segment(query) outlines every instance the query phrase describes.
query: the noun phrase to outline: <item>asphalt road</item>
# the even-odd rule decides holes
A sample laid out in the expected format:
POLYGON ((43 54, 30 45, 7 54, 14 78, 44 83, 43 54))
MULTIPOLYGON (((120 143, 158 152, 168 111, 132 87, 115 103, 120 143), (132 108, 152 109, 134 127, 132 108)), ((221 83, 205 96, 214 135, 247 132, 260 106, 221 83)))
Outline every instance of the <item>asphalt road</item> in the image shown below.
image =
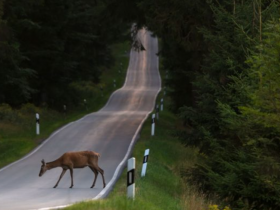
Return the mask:
POLYGON ((0 210, 21 209, 42 209, 68 205, 80 201, 90 199, 96 199, 104 197, 112 188, 126 162, 141 126, 149 113, 153 110, 156 96, 160 90, 161 82, 158 70, 158 58, 156 54, 158 50, 158 43, 156 38, 153 38, 149 32, 143 30, 138 33, 146 51, 139 52, 131 51, 129 65, 126 80, 124 86, 120 89, 114 92, 104 107, 97 112, 88 115, 77 121, 70 123, 54 133, 40 146, 35 150, 22 159, 0 170, 0 210), (101 154, 99 161, 99 166, 105 171, 105 180, 107 184, 105 189, 102 188, 102 180, 100 175, 98 176, 95 188, 90 189, 94 176, 92 172, 88 167, 81 169, 74 169, 74 187, 69 190, 70 182, 70 174, 68 170, 56 189, 53 188, 62 170, 61 168, 56 168, 48 171, 41 177, 38 176, 43 157, 47 163, 54 160, 67 151, 81 151, 83 150, 92 150, 101 154))

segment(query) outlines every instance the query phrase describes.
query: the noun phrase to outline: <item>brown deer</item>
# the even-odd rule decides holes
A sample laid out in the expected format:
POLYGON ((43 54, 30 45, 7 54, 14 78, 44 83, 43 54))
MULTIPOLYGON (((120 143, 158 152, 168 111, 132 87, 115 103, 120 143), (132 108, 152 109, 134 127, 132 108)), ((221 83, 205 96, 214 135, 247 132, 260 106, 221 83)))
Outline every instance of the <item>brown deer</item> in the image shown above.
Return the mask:
POLYGON ((70 152, 64 153, 61 157, 56 160, 51 162, 45 163, 44 159, 41 161, 42 163, 41 169, 39 174, 39 178, 40 177, 48 170, 58 167, 62 167, 62 172, 55 186, 53 187, 55 188, 57 187, 61 179, 65 173, 68 168, 70 170, 71 180, 71 184, 70 188, 74 187, 73 186, 73 168, 83 168, 88 166, 93 172, 95 176, 93 183, 91 187, 92 189, 95 185, 95 184, 98 174, 99 171, 102 176, 103 181, 103 185, 104 189, 106 185, 104 177, 104 172, 98 165, 98 159, 100 156, 100 154, 92 151, 81 151, 77 152, 70 152))

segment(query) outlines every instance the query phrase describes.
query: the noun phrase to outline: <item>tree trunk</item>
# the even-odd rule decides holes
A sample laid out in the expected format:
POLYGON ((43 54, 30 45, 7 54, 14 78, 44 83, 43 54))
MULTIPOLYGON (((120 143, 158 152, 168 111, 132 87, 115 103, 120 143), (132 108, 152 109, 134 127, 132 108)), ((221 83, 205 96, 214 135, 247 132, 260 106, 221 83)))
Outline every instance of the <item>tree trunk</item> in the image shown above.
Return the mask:
POLYGON ((262 0, 260 0, 259 5, 259 26, 260 28, 259 29, 260 33, 259 31, 260 35, 260 43, 262 40, 262 10, 261 6, 262 4, 262 0))

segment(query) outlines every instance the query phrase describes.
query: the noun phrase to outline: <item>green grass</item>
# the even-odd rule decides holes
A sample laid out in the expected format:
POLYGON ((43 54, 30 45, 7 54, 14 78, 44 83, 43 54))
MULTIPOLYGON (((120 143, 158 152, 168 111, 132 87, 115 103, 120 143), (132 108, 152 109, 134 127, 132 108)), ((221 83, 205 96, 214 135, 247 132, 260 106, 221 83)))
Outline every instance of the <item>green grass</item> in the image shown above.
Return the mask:
POLYGON ((77 120, 89 113, 97 111, 106 104, 111 93, 123 85, 126 75, 129 59, 127 52, 130 50, 130 46, 129 41, 112 45, 111 47, 115 61, 115 65, 108 69, 104 68, 100 81, 100 83, 103 87, 103 94, 100 89, 100 85, 91 84, 90 90, 93 90, 90 98, 87 98, 87 109, 83 103, 83 99, 81 99, 81 105, 72 109, 67 110, 66 114, 41 107, 36 107, 30 104, 25 105, 19 110, 13 110, 7 105, 0 105, 0 168, 19 159, 28 153, 50 136, 50 134, 67 123, 77 120), (40 113, 40 135, 37 136, 35 132, 35 114, 36 112, 40 113), (116 79, 116 87, 114 87, 113 80, 116 79))
POLYGON ((150 116, 143 126, 140 134, 140 138, 137 142, 134 147, 132 156, 136 158, 136 175, 135 179, 136 187, 136 193, 135 200, 128 199, 126 195, 127 191, 126 184, 126 168, 123 172, 120 178, 107 198, 100 200, 79 203, 66 208, 68 210, 88 210, 92 209, 121 210, 125 209, 134 210, 144 209, 153 210, 171 209, 202 210, 207 209, 208 203, 206 198, 187 185, 185 181, 180 176, 180 171, 182 167, 190 167, 197 161, 197 153, 195 149, 184 147, 174 134, 175 128, 180 125, 180 121, 173 114, 165 110, 160 113, 160 119, 156 123, 156 127, 155 136, 152 137, 150 133, 150 116), (146 176, 141 178, 142 163, 144 151, 149 148, 150 152, 146 176))

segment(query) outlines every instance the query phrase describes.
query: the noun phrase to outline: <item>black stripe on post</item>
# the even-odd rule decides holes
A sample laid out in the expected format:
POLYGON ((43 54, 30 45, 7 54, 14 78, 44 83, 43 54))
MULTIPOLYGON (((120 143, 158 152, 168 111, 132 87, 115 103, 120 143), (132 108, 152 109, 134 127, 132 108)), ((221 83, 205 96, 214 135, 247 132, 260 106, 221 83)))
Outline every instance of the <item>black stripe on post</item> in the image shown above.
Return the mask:
POLYGON ((40 124, 39 123, 39 119, 37 118, 36 118, 36 123, 40 124))
POLYGON ((127 172, 127 187, 133 184, 134 184, 135 169, 133 169, 127 172))
POLYGON ((153 117, 151 123, 154 124, 155 123, 155 119, 153 117))
POLYGON ((148 159, 149 155, 145 155, 147 156, 144 156, 143 161, 143 163, 147 163, 148 161, 148 159))

